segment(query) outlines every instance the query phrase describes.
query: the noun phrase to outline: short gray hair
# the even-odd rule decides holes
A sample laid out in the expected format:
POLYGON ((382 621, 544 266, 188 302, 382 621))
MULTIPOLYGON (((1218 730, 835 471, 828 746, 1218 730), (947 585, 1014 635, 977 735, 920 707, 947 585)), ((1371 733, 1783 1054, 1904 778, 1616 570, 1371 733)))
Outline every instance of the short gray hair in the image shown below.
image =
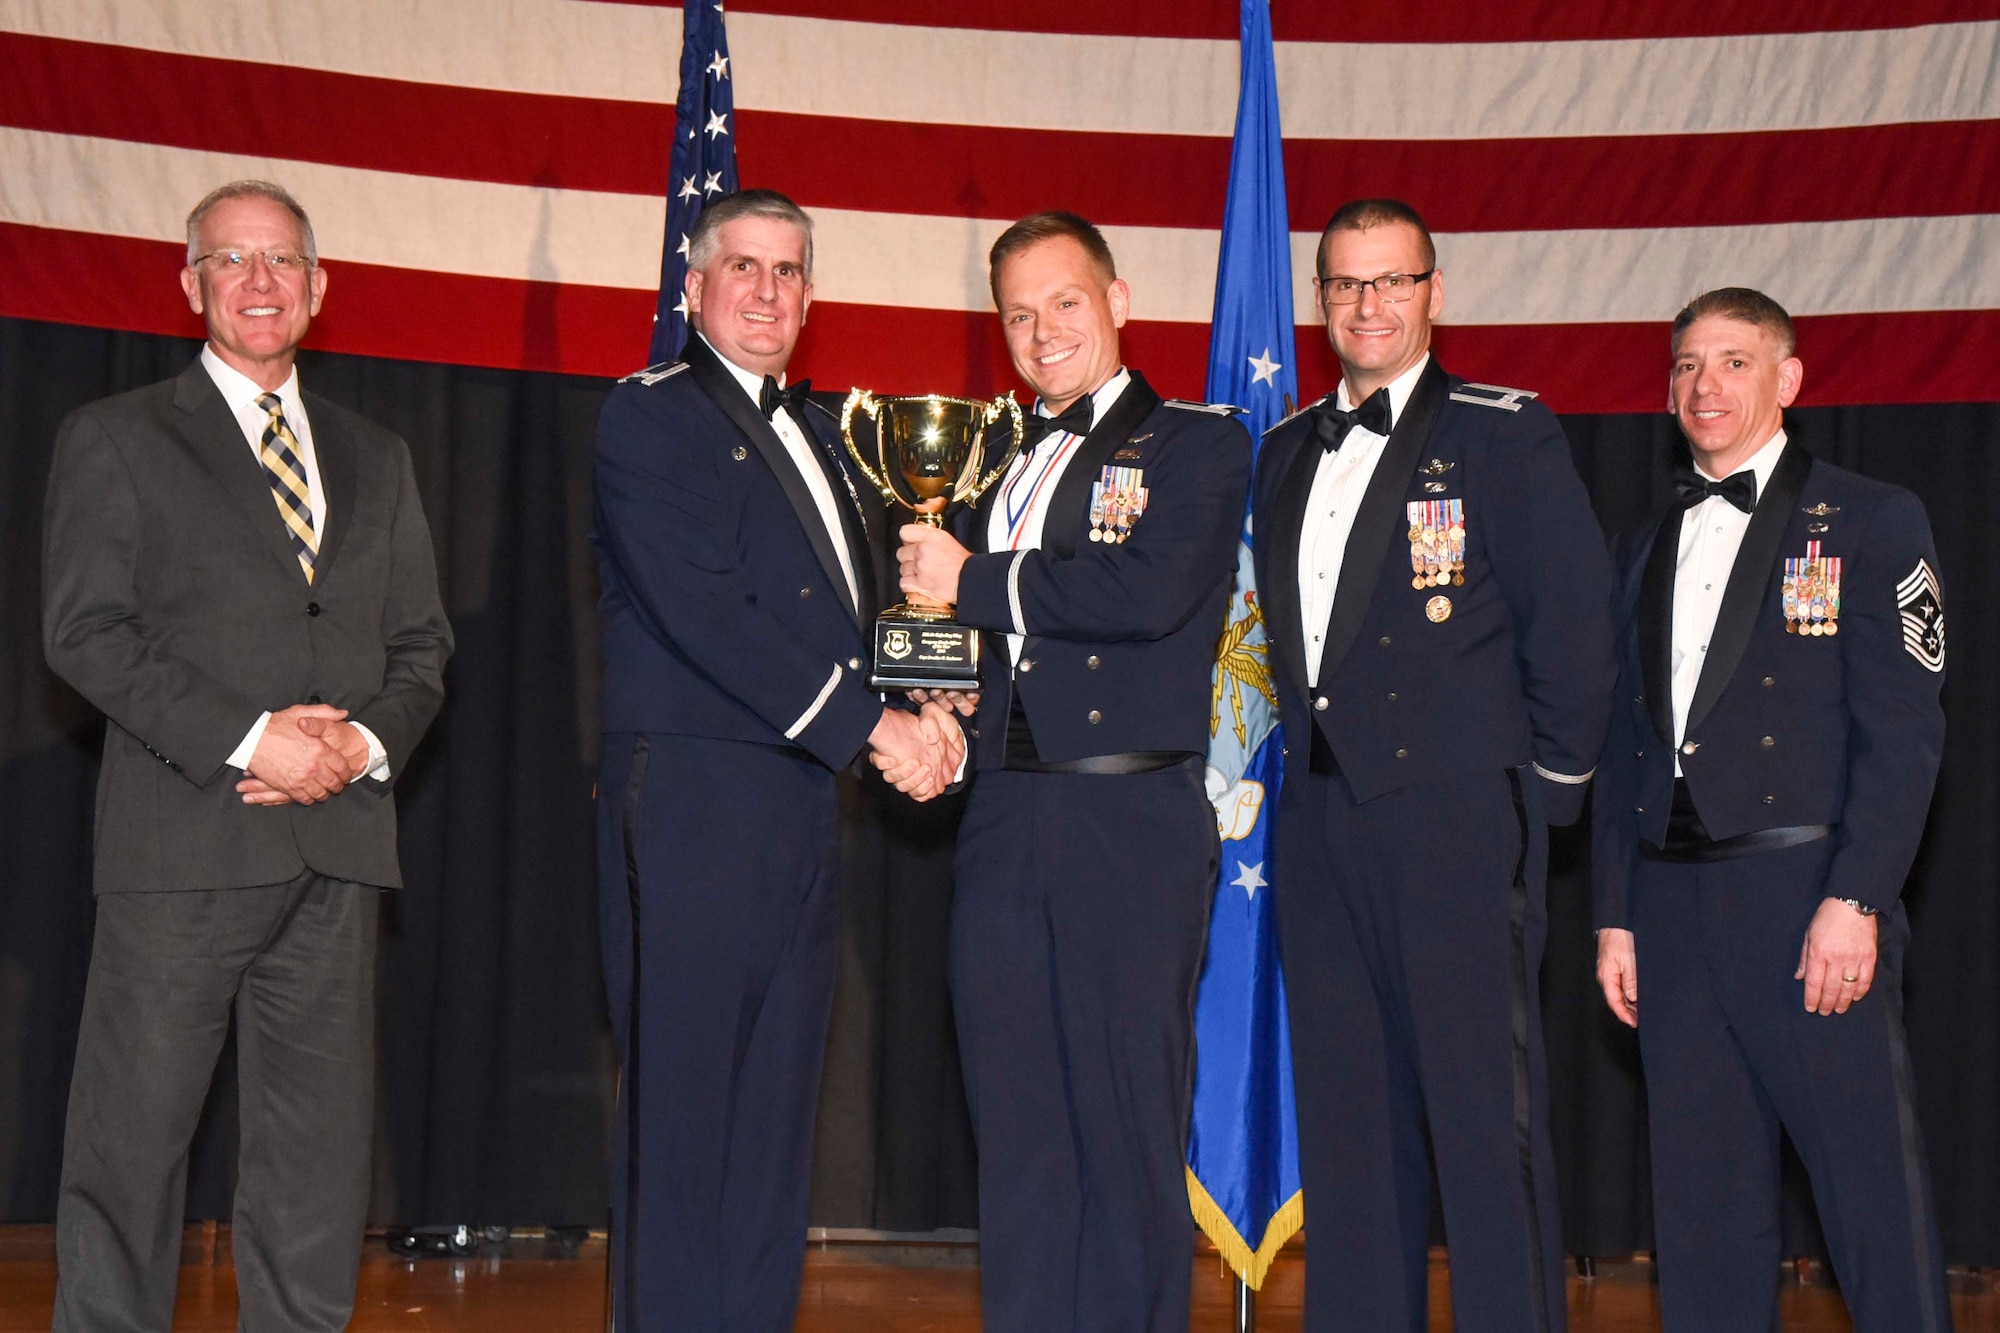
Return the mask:
POLYGON ((809 215, 787 196, 769 189, 750 189, 727 195, 702 209, 688 234, 689 246, 688 265, 691 270, 703 270, 713 257, 721 229, 729 222, 743 218, 762 218, 789 223, 799 229, 804 237, 804 280, 811 282, 814 257, 813 224, 809 215))
POLYGON ((187 262, 191 266, 201 257, 199 231, 201 223, 214 208, 226 201, 244 198, 262 198, 280 205, 293 215, 301 229, 305 257, 309 268, 317 263, 316 244, 313 229, 306 211, 288 191, 273 182, 254 179, 242 179, 220 186, 204 197, 189 214, 187 220, 187 262))

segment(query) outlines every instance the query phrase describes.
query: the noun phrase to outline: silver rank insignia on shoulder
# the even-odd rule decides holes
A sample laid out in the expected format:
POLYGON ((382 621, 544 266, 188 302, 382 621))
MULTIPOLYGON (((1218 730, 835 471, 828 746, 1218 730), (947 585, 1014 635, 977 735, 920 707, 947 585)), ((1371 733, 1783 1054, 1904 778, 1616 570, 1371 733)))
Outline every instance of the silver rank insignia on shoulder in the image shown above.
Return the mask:
POLYGON ((1187 400, 1169 399, 1164 402, 1165 406, 1204 413, 1224 417, 1247 414, 1247 409, 1235 405, 1220 403, 1204 403, 1187 400))
POLYGON ((1540 396, 1536 392, 1502 386, 1480 383, 1466 383, 1449 395, 1454 400, 1518 413, 1522 400, 1533 400, 1540 396))
POLYGON ((1282 417, 1263 433, 1266 438, 1293 420, 1303 415, 1321 403, 1328 401, 1334 396, 1330 394, 1312 402, 1302 404, 1282 417))
POLYGON ((1143 483, 1143 468, 1107 466, 1102 469, 1100 479, 1093 483, 1089 514, 1091 527, 1087 537, 1092 543, 1123 544, 1144 511, 1149 498, 1149 489, 1143 483))
POLYGON ((1897 586, 1897 601, 1902 625, 1904 646, 1914 659, 1933 673, 1943 672, 1945 663, 1945 629, 1941 587, 1928 561, 1920 557, 1912 570, 1897 586))
POLYGON ((688 363, 680 361, 657 364, 629 374, 621 379, 620 383, 638 383, 648 386, 653 386, 688 369, 688 363))

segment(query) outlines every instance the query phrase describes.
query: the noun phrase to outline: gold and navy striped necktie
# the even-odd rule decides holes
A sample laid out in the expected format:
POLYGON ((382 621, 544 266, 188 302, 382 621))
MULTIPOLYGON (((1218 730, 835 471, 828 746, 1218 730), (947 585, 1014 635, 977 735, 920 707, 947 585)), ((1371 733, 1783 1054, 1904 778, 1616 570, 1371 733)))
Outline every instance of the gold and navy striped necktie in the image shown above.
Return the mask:
POLYGON ((262 434, 259 457, 271 486, 274 498, 308 583, 313 582, 318 540, 315 528, 308 483, 297 440, 285 419, 281 400, 276 393, 265 393, 256 400, 269 415, 262 434))

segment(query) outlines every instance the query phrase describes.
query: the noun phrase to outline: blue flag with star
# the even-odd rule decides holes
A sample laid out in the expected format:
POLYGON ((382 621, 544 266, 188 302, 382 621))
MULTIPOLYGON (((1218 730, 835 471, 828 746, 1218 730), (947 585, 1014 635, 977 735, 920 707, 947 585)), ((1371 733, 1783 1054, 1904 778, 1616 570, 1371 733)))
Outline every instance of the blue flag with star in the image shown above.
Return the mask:
POLYGON ((668 182, 668 205, 659 290, 648 361, 655 364, 677 358, 685 340, 688 323, 683 288, 688 259, 688 236, 704 204, 739 189, 734 131, 733 89, 722 5, 715 0, 685 0, 679 88, 668 182))
MULTIPOLYGON (((1195 1217, 1237 1275, 1251 1288, 1259 1288, 1275 1254, 1304 1221, 1290 1048, 1271 879, 1272 817, 1283 779, 1283 758, 1264 622, 1256 592, 1246 511, 1235 586, 1212 680, 1211 740, 1205 780, 1221 831, 1221 863, 1196 1011, 1197 1075, 1187 1157, 1190 1200, 1195 1217)), ((1293 295, 1278 104, 1268 0, 1241 0, 1239 101, 1221 242, 1207 387, 1209 400, 1243 406, 1254 441, 1287 413, 1297 393, 1293 354, 1293 295)))

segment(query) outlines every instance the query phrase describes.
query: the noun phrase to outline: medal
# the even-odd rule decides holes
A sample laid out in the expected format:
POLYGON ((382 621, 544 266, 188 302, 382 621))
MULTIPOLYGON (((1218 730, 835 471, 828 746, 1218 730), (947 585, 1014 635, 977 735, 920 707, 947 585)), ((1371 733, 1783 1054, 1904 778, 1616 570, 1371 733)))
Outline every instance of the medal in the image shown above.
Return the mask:
POLYGON ((1425 613, 1432 623, 1442 623, 1450 617, 1453 608, 1451 600, 1448 596, 1439 595, 1430 598, 1425 607, 1425 613))

